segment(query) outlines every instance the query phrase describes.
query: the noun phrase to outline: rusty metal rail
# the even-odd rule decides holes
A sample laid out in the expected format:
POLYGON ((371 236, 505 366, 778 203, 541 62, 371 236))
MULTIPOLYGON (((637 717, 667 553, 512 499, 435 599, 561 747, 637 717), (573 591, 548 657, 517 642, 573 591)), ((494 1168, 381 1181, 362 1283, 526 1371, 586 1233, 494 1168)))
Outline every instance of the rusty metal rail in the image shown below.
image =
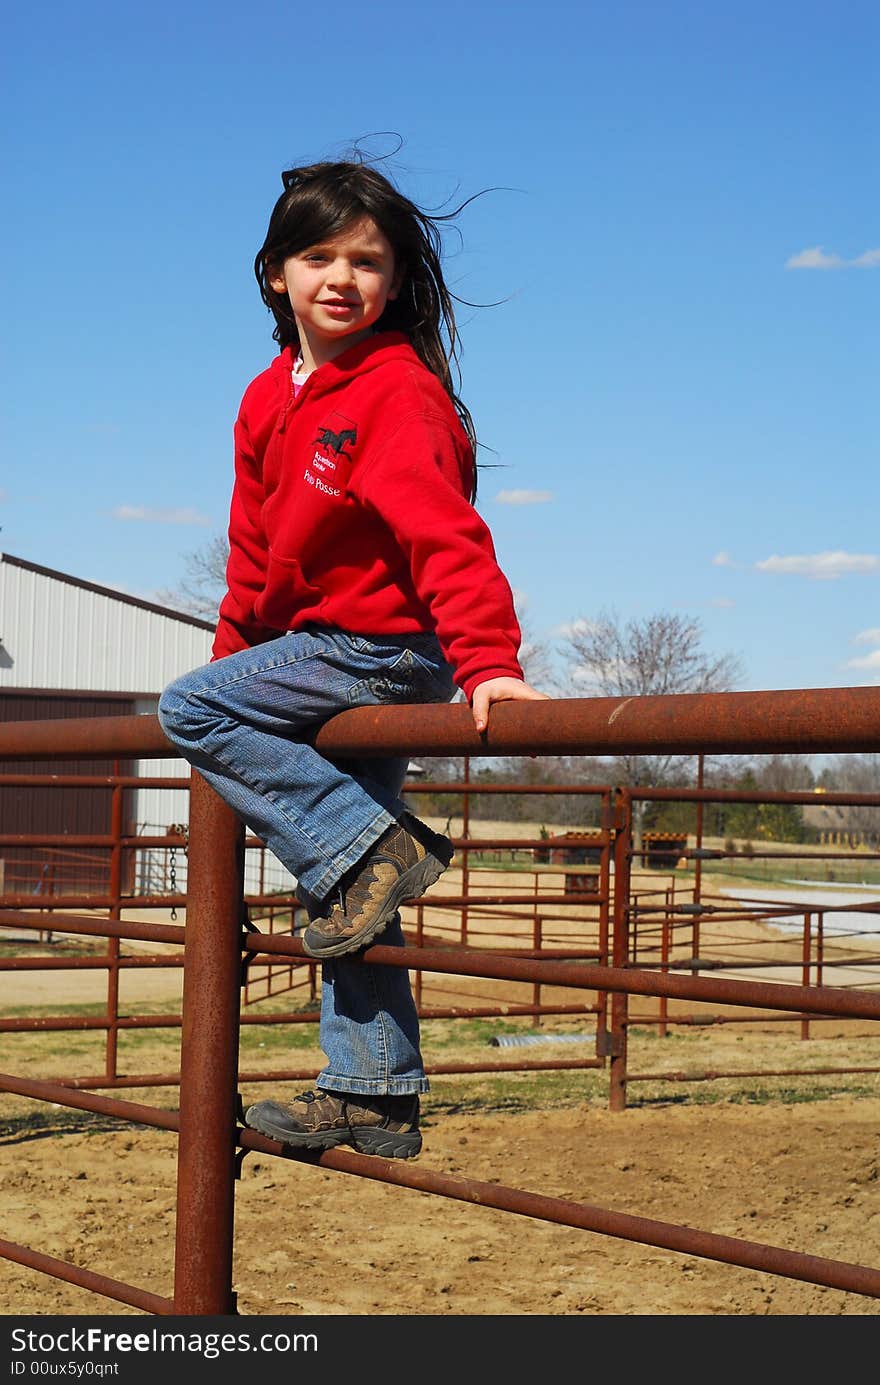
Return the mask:
MULTIPOLYGON (((539 703, 509 702, 493 706, 490 728, 481 736, 466 705, 382 707, 344 711, 323 726, 314 740, 320 752, 337 756, 400 755, 486 756, 514 754, 613 756, 617 754, 818 753, 872 752, 878 749, 879 689, 868 687, 590 699, 557 699, 539 703)), ((155 718, 143 715, 14 723, 0 726, 0 760, 168 757, 169 746, 155 718)))
MULTIPOLYGON (((289 1161, 308 1164, 546 1221, 792 1278, 848 1292, 880 1298, 880 1270, 739 1239, 496 1184, 444 1174, 384 1158, 363 1155, 338 1148, 318 1155, 298 1154, 256 1132, 241 1128, 236 1131, 236 1144, 243 1149, 274 1155, 289 1161)), ((182 1114, 154 1112, 150 1107, 82 1093, 74 1093, 56 1084, 20 1080, 0 1073, 0 1089, 171 1131, 182 1129, 182 1114)), ((177 1313, 173 1302, 91 1274, 87 1282, 72 1275, 68 1265, 0 1241, 0 1254, 37 1268, 70 1280, 153 1313, 177 1313)))
MULTIPOLYGON (((192 776, 179 1113, 174 1115, 55 1084, 0 1078, 2 1089, 172 1130, 178 1138, 177 1214, 173 1296, 165 1299, 11 1243, 0 1241, 0 1254, 149 1312, 200 1315, 233 1314, 232 1253, 236 1145, 281 1155, 281 1148, 236 1124, 242 957, 297 955, 299 940, 242 931, 243 832, 235 818, 197 774, 192 776)), ((466 706, 362 709, 344 713, 322 728, 316 743, 323 752, 339 756, 382 754, 556 754, 810 752, 874 751, 880 748, 880 689, 852 689, 498 704, 489 734, 478 738, 466 706)), ((630 965, 628 926, 632 852, 626 790, 615 795, 613 932, 609 965, 495 955, 464 948, 370 948, 369 959, 389 965, 592 990, 611 997, 611 1039, 626 1034, 628 996, 644 995, 875 1021, 880 1018, 880 995, 831 987, 679 975, 630 965)), ((320 1166, 570 1226, 880 1298, 880 1271, 489 1184, 481 1184, 336 1149, 320 1156, 320 1166)), ((22 723, 0 727, 0 760, 167 757, 169 748, 154 717, 122 717, 74 722, 22 723)), ((625 1046, 610 1044, 612 1109, 625 1107, 625 1046)), ((100 931, 119 940, 130 926, 117 919, 100 920, 100 931)), ((180 944, 180 931, 175 929, 161 940, 180 944)))

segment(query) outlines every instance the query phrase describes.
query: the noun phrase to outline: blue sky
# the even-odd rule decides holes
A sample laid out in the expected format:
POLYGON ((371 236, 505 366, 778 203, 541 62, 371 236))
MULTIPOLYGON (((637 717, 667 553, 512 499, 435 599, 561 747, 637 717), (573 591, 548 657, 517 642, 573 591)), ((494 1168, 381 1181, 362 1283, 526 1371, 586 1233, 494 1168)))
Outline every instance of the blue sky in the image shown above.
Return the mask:
POLYGON ((49 3, 5 15, 3 285, 6 325, 0 548, 17 556, 146 597, 180 583, 188 554, 225 529, 232 478, 231 426, 243 388, 276 351, 251 268, 286 166, 345 153, 360 136, 379 152, 404 143, 387 167, 407 194, 432 207, 494 188, 464 211, 447 260, 448 281, 463 298, 500 306, 461 309, 463 391, 484 444, 479 503, 532 635, 551 644, 566 626, 611 610, 624 620, 670 610, 700 620, 709 652, 739 657, 745 689, 880 684, 880 491, 878 381, 880 10, 875 3, 560 3, 337 4, 326 9, 283 4, 49 3))

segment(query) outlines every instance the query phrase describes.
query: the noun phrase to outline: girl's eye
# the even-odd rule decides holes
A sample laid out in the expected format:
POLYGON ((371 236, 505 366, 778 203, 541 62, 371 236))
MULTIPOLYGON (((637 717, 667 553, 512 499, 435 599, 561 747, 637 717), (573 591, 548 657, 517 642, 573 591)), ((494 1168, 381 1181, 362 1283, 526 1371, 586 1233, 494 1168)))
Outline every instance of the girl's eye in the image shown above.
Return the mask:
POLYGON ((307 262, 312 263, 319 263, 324 261, 326 257, 324 255, 317 253, 310 253, 305 256, 307 262))

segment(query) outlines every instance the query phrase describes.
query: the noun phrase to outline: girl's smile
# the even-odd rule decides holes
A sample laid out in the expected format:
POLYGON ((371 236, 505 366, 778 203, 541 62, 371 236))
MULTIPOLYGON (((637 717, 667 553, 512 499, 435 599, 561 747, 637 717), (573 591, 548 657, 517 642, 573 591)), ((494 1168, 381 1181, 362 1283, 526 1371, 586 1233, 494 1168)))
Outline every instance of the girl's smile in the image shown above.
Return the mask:
POLYGON ((396 266, 393 246, 372 218, 365 218, 339 234, 290 256, 269 280, 274 292, 287 294, 297 324, 304 369, 308 371, 333 358, 368 335, 382 314, 388 301, 397 297, 404 271, 396 266))

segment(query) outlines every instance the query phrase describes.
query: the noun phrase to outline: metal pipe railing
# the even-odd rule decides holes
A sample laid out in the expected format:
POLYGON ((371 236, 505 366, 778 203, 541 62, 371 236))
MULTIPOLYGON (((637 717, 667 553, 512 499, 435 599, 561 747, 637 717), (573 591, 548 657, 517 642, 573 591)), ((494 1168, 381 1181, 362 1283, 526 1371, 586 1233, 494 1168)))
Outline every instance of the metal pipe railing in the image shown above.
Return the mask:
MULTIPOLYGON (((162 1299, 2 1242, 0 1254, 30 1257, 29 1264, 153 1312, 210 1315, 235 1312, 231 1283, 235 1145, 280 1154, 281 1147, 235 1125, 240 994, 243 956, 296 954, 302 947, 297 939, 244 932, 242 906, 243 833, 237 819, 196 773, 192 779, 178 1152, 178 1207, 173 1300, 162 1299)), ((394 754, 553 754, 827 752, 880 750, 880 687, 773 692, 503 703, 493 708, 490 732, 478 737, 466 705, 360 709, 338 715, 317 732, 317 749, 334 756, 394 754)), ((627 1002, 631 993, 811 1014, 880 1019, 880 995, 835 988, 680 975, 634 967, 630 963, 628 890, 615 893, 610 966, 549 961, 456 949, 371 947, 365 955, 372 961, 410 968, 596 990, 612 997, 611 1027, 605 1038, 612 1065, 612 1106, 625 1105, 627 1002)), ((880 1297, 880 1271, 812 1257, 523 1192, 400 1166, 394 1162, 333 1149, 320 1156, 322 1166, 570 1225, 880 1297)), ((170 749, 154 717, 117 718, 8 724, 0 728, 0 760, 165 757, 170 749)), ((68 1086, 0 1080, 4 1088, 120 1114, 126 1103, 74 1092, 68 1086)), ((615 884, 628 881, 632 858, 630 797, 618 790, 613 848, 615 884)), ((123 937, 128 926, 112 918, 102 921, 104 936, 123 937)), ((148 1123, 165 1124, 155 1114, 140 1117, 148 1123)), ((162 941, 180 942, 178 928, 162 941)), ((119 910, 117 891, 108 905, 119 910)))
MULTIPOLYGON (((880 744, 880 687, 844 688, 509 702, 494 705, 489 728, 483 735, 477 734, 470 709, 464 704, 359 708, 337 714, 318 731, 314 743, 321 753, 345 757, 375 755, 576 755, 744 753, 825 753, 874 752, 880 744)), ((0 726, 0 760, 168 757, 170 747, 155 717, 144 715, 10 723, 0 726)))
POLYGON ((240 999, 243 872, 243 827, 201 776, 194 774, 191 789, 190 855, 183 998, 174 1309, 181 1314, 233 1313, 232 1269, 235 1148, 231 1136, 236 1128, 240 999))

